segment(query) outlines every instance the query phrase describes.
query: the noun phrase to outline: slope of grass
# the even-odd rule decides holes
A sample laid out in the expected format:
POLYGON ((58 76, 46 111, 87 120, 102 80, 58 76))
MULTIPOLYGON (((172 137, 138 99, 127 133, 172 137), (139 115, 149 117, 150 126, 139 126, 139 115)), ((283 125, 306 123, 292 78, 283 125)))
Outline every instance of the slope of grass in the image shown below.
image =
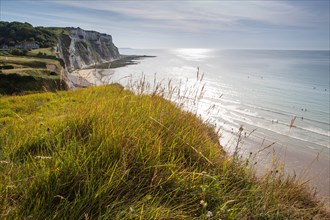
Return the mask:
POLYGON ((61 27, 46 27, 45 29, 53 33, 58 37, 61 35, 69 35, 69 33, 72 28, 68 27, 65 28, 61 27))
POLYGON ((34 93, 42 91, 47 92, 45 91, 50 91, 55 92, 59 90, 67 90, 68 88, 66 83, 57 75, 51 75, 55 73, 47 70, 38 71, 40 70, 32 69, 34 70, 23 71, 25 73, 19 72, 19 74, 14 73, 8 74, 0 74, 0 94, 11 94, 9 95, 18 94, 27 94, 34 93))
POLYGON ((54 59, 41 58, 37 57, 25 56, 15 56, 11 55, 9 56, 0 56, 0 64, 3 65, 12 65, 15 67, 22 68, 26 67, 31 68, 46 68, 46 65, 51 64, 49 65, 54 65, 59 68, 61 68, 60 62, 58 60, 54 59))
MULTIPOLYGON (((40 57, 22 56, 17 56, 10 55, 6 56, 0 56, 0 94, 22 94, 34 92, 47 91, 65 90, 68 88, 65 82, 61 78, 61 74, 60 70, 62 69, 59 59, 58 61, 55 57, 51 58, 40 57)), ((44 48, 39 50, 44 51, 44 48)), ((49 48, 45 48, 49 50, 49 48)))
POLYGON ((172 103, 157 95, 136 95, 117 84, 65 92, 36 94, 18 97, 0 97, 0 219, 164 219, 295 219, 326 218, 323 208, 302 184, 293 177, 284 176, 281 172, 270 172, 261 178, 256 178, 249 165, 248 160, 242 161, 238 158, 228 156, 218 143, 218 137, 213 128, 191 113, 182 110, 172 103))
POLYGON ((47 48, 41 48, 32 50, 28 52, 28 55, 31 56, 47 58, 56 59, 56 55, 54 47, 51 47, 47 48))

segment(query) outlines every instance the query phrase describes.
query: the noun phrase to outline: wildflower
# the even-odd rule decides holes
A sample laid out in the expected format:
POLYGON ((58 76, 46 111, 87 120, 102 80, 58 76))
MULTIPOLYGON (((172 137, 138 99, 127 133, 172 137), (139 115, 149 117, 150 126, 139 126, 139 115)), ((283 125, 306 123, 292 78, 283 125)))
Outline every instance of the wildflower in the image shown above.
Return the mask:
POLYGON ((152 199, 152 196, 149 194, 145 196, 145 200, 147 201, 152 199))
POLYGON ((206 218, 210 218, 213 217, 213 213, 210 211, 208 211, 206 215, 206 218))
POLYGON ((201 199, 200 203, 203 207, 204 208, 208 207, 207 206, 207 201, 206 203, 203 199, 202 201, 201 199))
POLYGON ((202 192, 206 192, 207 188, 207 186, 205 185, 201 185, 200 187, 202 191, 202 192))

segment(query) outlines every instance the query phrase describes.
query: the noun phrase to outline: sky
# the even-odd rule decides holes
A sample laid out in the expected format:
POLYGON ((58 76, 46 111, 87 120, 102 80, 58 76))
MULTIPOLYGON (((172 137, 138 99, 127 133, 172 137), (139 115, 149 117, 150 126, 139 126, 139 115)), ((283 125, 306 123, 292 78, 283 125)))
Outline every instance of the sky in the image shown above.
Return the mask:
POLYGON ((330 9, 329 0, 297 0, 285 1, 259 0, 255 1, 243 0, 238 1, 230 0, 215 0, 209 1, 195 0, 191 1, 185 0, 178 1, 170 0, 163 1, 159 0, 124 0, 118 1, 57 0, 53 1, 43 0, 26 1, 20 0, 0 0, 0 21, 13 21, 28 22, 34 26, 69 27, 79 27, 86 30, 93 30, 112 35, 116 47, 143 48, 206 48, 229 49, 269 49, 330 50, 329 38, 329 13, 330 9))

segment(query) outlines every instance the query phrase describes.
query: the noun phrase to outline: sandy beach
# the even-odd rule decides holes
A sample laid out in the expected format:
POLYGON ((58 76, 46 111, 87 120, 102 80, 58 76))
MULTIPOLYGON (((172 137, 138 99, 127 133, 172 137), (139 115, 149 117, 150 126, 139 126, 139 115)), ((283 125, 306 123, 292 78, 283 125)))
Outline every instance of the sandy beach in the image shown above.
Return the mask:
MULTIPOLYGON (((281 144, 252 135, 246 138, 243 134, 239 147, 239 154, 246 158, 253 158, 251 164, 256 163, 254 167, 258 175, 262 176, 265 171, 274 169, 275 166, 277 170, 283 171, 287 174, 294 175, 299 179, 301 183, 307 184, 313 192, 316 192, 318 197, 330 207, 330 149, 327 148, 322 151, 313 150, 304 146, 303 142, 298 145, 294 145, 291 143, 281 144)), ((227 134, 226 140, 230 139, 230 141, 221 142, 225 147, 228 152, 233 152, 237 142, 237 136, 234 134, 227 134)))
POLYGON ((76 70, 70 73, 69 74, 69 78, 76 86, 80 87, 84 87, 96 85, 101 85, 106 84, 110 82, 111 75, 113 74, 112 70, 108 69, 84 69, 80 70, 76 70))
POLYGON ((78 70, 74 70, 74 71, 68 74, 68 79, 77 87, 85 87, 89 86, 98 85, 109 84, 111 80, 111 77, 114 73, 114 68, 123 67, 129 65, 134 65, 139 63, 139 60, 147 58, 153 58, 156 56, 138 55, 121 55, 121 58, 110 62, 100 63, 95 66, 91 65, 83 69, 78 70))

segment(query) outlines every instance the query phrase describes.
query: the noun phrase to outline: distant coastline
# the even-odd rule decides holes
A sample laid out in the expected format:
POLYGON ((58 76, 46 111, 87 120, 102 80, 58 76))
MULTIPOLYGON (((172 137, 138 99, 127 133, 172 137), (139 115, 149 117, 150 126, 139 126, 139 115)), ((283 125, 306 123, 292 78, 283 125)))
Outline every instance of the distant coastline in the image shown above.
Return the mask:
POLYGON ((118 59, 116 59, 113 61, 101 63, 99 63, 93 66, 93 65, 82 69, 113 69, 126 66, 129 65, 135 65, 139 63, 138 60, 141 60, 147 58, 154 58, 157 56, 143 55, 119 55, 122 56, 118 59))

